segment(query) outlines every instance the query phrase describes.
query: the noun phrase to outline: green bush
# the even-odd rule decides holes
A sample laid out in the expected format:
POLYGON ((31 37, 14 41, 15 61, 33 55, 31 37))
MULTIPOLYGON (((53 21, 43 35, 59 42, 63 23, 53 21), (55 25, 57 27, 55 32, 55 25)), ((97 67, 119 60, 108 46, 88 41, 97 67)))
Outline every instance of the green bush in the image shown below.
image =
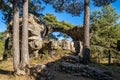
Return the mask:
POLYGON ((0 56, 2 56, 4 52, 4 42, 5 34, 5 30, 4 32, 0 32, 0 56))
POLYGON ((4 41, 0 40, 0 56, 2 56, 4 52, 4 41))

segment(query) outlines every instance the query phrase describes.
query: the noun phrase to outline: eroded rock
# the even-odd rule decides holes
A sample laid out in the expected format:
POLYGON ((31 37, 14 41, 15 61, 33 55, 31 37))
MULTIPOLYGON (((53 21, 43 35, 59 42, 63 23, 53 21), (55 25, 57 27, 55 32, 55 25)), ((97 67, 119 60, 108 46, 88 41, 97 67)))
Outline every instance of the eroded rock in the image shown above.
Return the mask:
POLYGON ((31 75, 33 76, 38 80, 52 80, 53 76, 49 71, 46 66, 47 65, 37 64, 33 66, 30 70, 31 75))

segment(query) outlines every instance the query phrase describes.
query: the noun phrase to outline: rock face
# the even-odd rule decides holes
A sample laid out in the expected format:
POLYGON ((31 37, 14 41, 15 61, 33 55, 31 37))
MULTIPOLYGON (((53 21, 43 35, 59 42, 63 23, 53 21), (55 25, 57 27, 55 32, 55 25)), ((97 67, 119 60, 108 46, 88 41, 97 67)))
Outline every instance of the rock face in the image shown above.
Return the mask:
POLYGON ((58 50, 58 41, 54 40, 53 40, 49 42, 49 49, 48 53, 49 53, 51 57, 55 55, 56 53, 57 48, 58 50))
POLYGON ((65 50, 70 50, 71 48, 70 44, 72 43, 69 41, 63 40, 62 43, 62 49, 65 50))
POLYGON ((81 56, 82 55, 83 45, 81 41, 71 41, 63 40, 61 41, 53 40, 49 42, 49 43, 51 50, 58 50, 56 49, 68 50, 72 52, 75 52, 76 54, 81 56))
POLYGON ((29 36, 29 41, 30 53, 37 57, 38 56, 38 52, 42 47, 42 35, 45 29, 45 26, 42 24, 41 23, 39 19, 33 15, 31 14, 29 14, 29 22, 28 20, 29 24, 28 26, 29 36))
MULTIPOLYGON (((33 15, 34 14, 29 14, 28 23, 28 34, 29 46, 29 50, 30 54, 34 54, 34 56, 37 56, 38 55, 38 51, 42 48, 42 44, 43 40, 42 42, 42 37, 46 31, 46 26, 45 25, 41 23, 40 19, 33 15)), ((22 27, 22 18, 19 18, 20 26, 20 40, 22 35, 21 33, 22 29, 21 31, 22 27)), ((11 33, 12 33, 13 28, 12 30, 13 21, 11 21, 8 26, 9 26, 9 29, 11 33)), ((21 40, 20 41, 21 43, 21 40)))
POLYGON ((49 42, 49 46, 51 50, 55 50, 59 49, 73 51, 74 52, 75 51, 74 42, 65 40, 60 41, 54 40, 53 40, 49 42))

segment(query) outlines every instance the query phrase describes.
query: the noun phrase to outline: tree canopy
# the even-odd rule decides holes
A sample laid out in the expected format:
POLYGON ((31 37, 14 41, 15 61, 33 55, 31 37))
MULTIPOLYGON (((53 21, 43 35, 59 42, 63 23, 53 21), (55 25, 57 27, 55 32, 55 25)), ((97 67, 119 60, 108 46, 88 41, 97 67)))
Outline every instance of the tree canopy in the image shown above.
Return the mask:
POLYGON ((102 11, 97 11, 97 10, 92 12, 91 17, 91 22, 92 30, 93 30, 92 32, 93 34, 91 39, 92 49, 101 51, 108 50, 110 48, 116 50, 117 44, 116 45, 118 39, 119 40, 120 38, 120 34, 119 36, 120 32, 120 26, 117 22, 119 18, 120 20, 120 15, 117 14, 114 8, 110 5, 106 6, 105 5, 102 9, 102 11))
POLYGON ((54 14, 47 13, 45 17, 44 15, 43 18, 46 22, 47 24, 52 26, 53 27, 57 27, 62 28, 66 30, 73 28, 74 28, 74 24, 73 26, 72 24, 65 21, 58 21, 56 17, 57 16, 52 15, 54 14))

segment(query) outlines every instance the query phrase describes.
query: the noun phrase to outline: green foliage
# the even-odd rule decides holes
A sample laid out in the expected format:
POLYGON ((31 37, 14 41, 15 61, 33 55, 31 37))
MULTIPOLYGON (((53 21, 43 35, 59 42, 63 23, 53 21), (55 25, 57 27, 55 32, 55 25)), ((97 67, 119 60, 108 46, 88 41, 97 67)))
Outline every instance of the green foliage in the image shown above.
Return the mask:
POLYGON ((38 0, 29 0, 29 4, 28 9, 29 7, 29 13, 31 13, 38 17, 40 17, 44 15, 41 13, 44 9, 44 6, 40 5, 43 4, 38 0))
POLYGON ((2 56, 4 52, 4 41, 1 41, 0 39, 0 56, 2 56))
POLYGON ((91 20, 93 31, 94 29, 98 30, 100 29, 98 28, 104 29, 105 27, 105 30, 107 26, 108 27, 115 26, 117 23, 117 21, 120 17, 116 12, 114 8, 110 5, 106 6, 105 5, 102 9, 102 11, 93 11, 91 15, 91 20), (94 27, 95 27, 96 28, 94 28, 94 27))
POLYGON ((5 36, 5 32, 0 32, 0 41, 4 41, 5 36))
POLYGON ((46 16, 43 17, 43 18, 47 23, 53 27, 55 27, 62 28, 66 30, 70 29, 74 27, 75 26, 65 21, 61 21, 61 22, 57 20, 56 16, 55 16, 52 14, 47 13, 46 16))
POLYGON ((92 3, 96 6, 103 6, 107 5, 116 1, 117 0, 91 0, 95 3, 92 3))
MULTIPOLYGON (((80 15, 84 10, 84 0, 41 0, 44 2, 52 5, 56 12, 64 12, 64 11, 71 14, 75 16, 80 16, 80 15)), ((116 1, 117 0, 92 0, 94 5, 96 6, 100 6, 98 7, 108 5, 116 1)))
POLYGON ((117 22, 120 17, 116 12, 114 8, 110 5, 106 6, 105 5, 102 9, 102 11, 93 11, 91 15, 91 21, 92 31, 93 29, 92 34, 93 34, 91 40, 91 49, 93 52, 94 54, 95 52, 102 53, 107 53, 109 49, 110 51, 111 49, 111 52, 115 53, 117 45, 117 40, 119 40, 120 38, 120 24, 117 23, 117 22))
POLYGON ((56 12, 61 12, 66 11, 66 12, 71 14, 75 16, 78 16, 82 13, 83 9, 83 4, 84 6, 83 1, 85 0, 43 0, 43 2, 47 3, 52 5, 56 12))
POLYGON ((0 35, 0 56, 2 56, 4 52, 4 44, 5 32, 1 32, 0 35))
POLYGON ((0 5, 0 10, 3 12, 1 13, 5 16, 3 18, 6 22, 7 23, 12 19, 13 15, 12 12, 13 14, 12 3, 11 2, 13 1, 5 0, 0 0, 0 3, 3 5, 0 5))
MULTIPOLYGON (((0 5, 1 3, 0 8, 0 9, 3 15, 5 16, 3 18, 7 24, 8 23, 13 19, 13 11, 14 13, 13 6, 14 8, 13 4, 14 6, 14 0, 0 0, 0 5)), ((39 17, 43 15, 42 13, 41 15, 41 11, 45 8, 40 4, 42 4, 40 0, 28 0, 29 2, 29 8, 28 6, 29 10, 28 8, 29 12, 30 13, 31 13, 39 17)), ((18 5, 21 12, 20 13, 20 18, 22 15, 23 1, 25 0, 20 0, 19 3, 19 5, 18 5)))

